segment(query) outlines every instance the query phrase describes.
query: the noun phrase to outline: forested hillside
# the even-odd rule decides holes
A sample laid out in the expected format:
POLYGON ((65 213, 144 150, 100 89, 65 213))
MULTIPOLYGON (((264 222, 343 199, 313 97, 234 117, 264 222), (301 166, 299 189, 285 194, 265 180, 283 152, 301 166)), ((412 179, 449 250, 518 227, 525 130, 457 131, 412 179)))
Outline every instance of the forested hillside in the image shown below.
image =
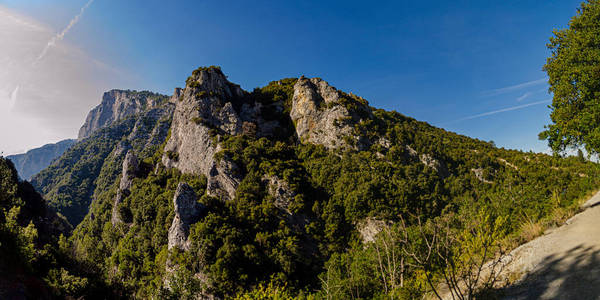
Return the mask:
POLYGON ((72 229, 66 221, 58 216, 52 209, 48 208, 45 202, 29 183, 18 180, 17 173, 13 165, 10 161, 0 157, 0 299, 55 299, 85 296, 89 299, 103 298, 98 296, 100 292, 107 297, 112 297, 112 290, 119 290, 115 287, 108 287, 96 276, 95 267, 83 265, 74 260, 69 243, 66 238, 72 229))
POLYGON ((292 78, 276 81, 248 93, 229 81, 218 67, 199 68, 188 78, 185 89, 176 89, 160 118, 147 118, 148 109, 101 129, 70 149, 54 164, 34 178, 33 185, 76 227, 70 240, 77 258, 97 268, 107 285, 121 285, 126 296, 134 298, 192 298, 196 295, 223 297, 253 297, 262 294, 333 299, 392 297, 410 299, 431 291, 432 283, 442 281, 450 258, 460 268, 460 261, 490 257, 480 252, 513 247, 540 234, 543 228, 562 223, 576 208, 580 199, 598 187, 600 171, 596 165, 580 157, 563 157, 501 149, 490 143, 455 134, 400 114, 370 107, 364 98, 337 90, 319 78, 292 78), (435 224, 445 223, 448 235, 457 236, 444 250, 446 260, 426 256, 428 238, 436 235, 435 224), (170 131, 150 145, 131 138, 139 123, 154 129, 162 121, 170 131))

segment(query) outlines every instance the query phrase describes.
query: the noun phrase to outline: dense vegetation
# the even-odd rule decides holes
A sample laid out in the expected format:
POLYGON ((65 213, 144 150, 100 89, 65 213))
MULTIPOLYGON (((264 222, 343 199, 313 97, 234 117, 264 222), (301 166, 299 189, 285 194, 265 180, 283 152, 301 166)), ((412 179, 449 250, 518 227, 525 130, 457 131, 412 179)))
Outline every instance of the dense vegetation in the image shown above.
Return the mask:
POLYGON ((599 70, 600 60, 600 0, 590 0, 582 3, 577 15, 572 18, 567 29, 553 31, 554 35, 547 46, 552 52, 544 68, 549 77, 550 91, 553 95, 551 118, 552 124, 546 126, 546 130, 540 134, 540 139, 547 139, 553 151, 563 151, 569 148, 578 148, 584 146, 588 153, 595 154, 600 153, 600 110, 600 74, 599 70))
POLYGON ((71 247, 63 234, 69 232, 70 228, 67 222, 61 219, 51 210, 47 208, 45 202, 29 183, 19 181, 14 167, 11 162, 0 157, 0 299, 47 299, 85 296, 90 299, 96 299, 101 291, 106 297, 110 297, 112 288, 105 286, 97 277, 92 266, 85 266, 74 260, 70 251, 71 247))
MULTIPOLYGON (((329 151, 322 146, 295 142, 289 112, 295 79, 285 79, 255 90, 239 101, 260 101, 264 104, 281 102, 285 109, 268 111, 271 118, 281 120, 284 125, 275 139, 258 138, 250 132, 239 136, 222 136, 220 157, 227 157, 238 165, 243 176, 234 201, 223 202, 205 195, 206 179, 200 176, 185 175, 161 165, 162 150, 158 149, 152 154, 137 152, 143 160, 142 170, 133 181, 131 193, 117 209, 125 223, 113 225, 110 220, 113 201, 118 189, 118 167, 112 166, 107 173, 99 162, 92 164, 101 167, 90 211, 71 237, 77 258, 99 268, 107 284, 121 284, 125 295, 137 297, 186 298, 199 291, 219 296, 255 297, 267 293, 332 299, 389 297, 398 298, 416 297, 430 290, 428 281, 439 282, 444 270, 444 262, 428 260, 422 264, 417 263, 419 256, 406 256, 400 246, 419 254, 428 235, 419 235, 421 221, 450 220, 452 233, 463 233, 461 243, 447 246, 456 254, 467 244, 482 244, 467 232, 493 229, 493 240, 500 243, 494 247, 512 247, 539 234, 544 227, 560 224, 575 210, 580 199, 597 187, 600 172, 596 165, 576 157, 565 158, 496 148, 493 144, 451 133, 393 112, 373 109, 374 117, 356 125, 354 133, 374 142, 366 151, 344 150, 329 151), (207 209, 201 220, 190 228, 190 251, 167 250, 167 234, 174 215, 172 199, 178 182, 188 182, 202 198, 198 199, 207 209), (393 271, 394 277, 381 270, 381 245, 392 245, 404 268, 393 271), (268 181, 273 178, 287 182, 293 198, 282 206, 269 191, 268 181), (373 242, 366 243, 357 230, 370 220, 383 224, 373 242), (405 234, 410 243, 403 242, 405 234), (473 223, 483 227, 472 228, 473 223)), ((93 138, 80 146, 85 154, 102 148, 102 140, 93 138)), ((470 247, 469 257, 453 255, 453 259, 464 261, 480 254, 477 247, 470 247)))

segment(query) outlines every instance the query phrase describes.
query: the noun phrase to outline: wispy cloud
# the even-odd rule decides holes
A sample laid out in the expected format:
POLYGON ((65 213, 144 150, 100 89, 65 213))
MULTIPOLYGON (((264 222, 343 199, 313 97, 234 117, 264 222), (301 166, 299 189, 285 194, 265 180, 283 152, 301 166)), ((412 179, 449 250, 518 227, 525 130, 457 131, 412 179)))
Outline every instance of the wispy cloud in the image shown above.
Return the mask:
POLYGON ((517 102, 520 102, 527 98, 533 94, 532 92, 527 92, 525 93, 521 96, 517 98, 517 102))
POLYGON ((551 103, 552 99, 548 99, 546 100, 545 100, 534 102, 506 108, 496 110, 478 114, 465 117, 452 121, 448 122, 447 124, 455 123, 459 122, 473 119, 480 118, 497 114, 506 112, 518 110, 532 106, 549 103, 551 103))
MULTIPOLYGON (((56 46, 50 48, 46 56, 37 62, 40 52, 57 31, 52 29, 32 18, 12 11, 0 4, 0 128, 14 128, 19 130, 0 130, 0 151, 7 153, 15 153, 47 143, 54 142, 75 136, 90 109, 97 105, 103 92, 111 88, 140 86, 141 79, 125 69, 117 68, 96 60, 73 44, 56 41, 56 46), (53 51, 59 47, 61 51, 53 51)), ((66 35, 65 40, 80 24, 78 22, 66 35)), ((94 1, 85 13, 89 13, 97 1, 94 1)), ((84 5, 89 0, 78 0, 84 5)), ((70 21, 66 19, 65 26, 70 21)))
POLYGON ((16 103, 20 87, 20 85, 17 85, 16 87, 10 95, 9 110, 12 110, 14 107, 16 103))
POLYGON ((71 30, 71 28, 77 24, 85 11, 93 2, 95 0, 89 0, 81 9, 79 14, 74 17, 65 28, 50 39, 37 59, 37 61, 43 59, 46 55, 50 47, 54 46, 57 42, 62 40, 67 33, 71 30))
POLYGON ((526 82, 514 85, 486 91, 483 94, 486 96, 494 96, 511 92, 517 91, 526 88, 543 84, 547 82, 547 78, 542 78, 535 80, 526 82))

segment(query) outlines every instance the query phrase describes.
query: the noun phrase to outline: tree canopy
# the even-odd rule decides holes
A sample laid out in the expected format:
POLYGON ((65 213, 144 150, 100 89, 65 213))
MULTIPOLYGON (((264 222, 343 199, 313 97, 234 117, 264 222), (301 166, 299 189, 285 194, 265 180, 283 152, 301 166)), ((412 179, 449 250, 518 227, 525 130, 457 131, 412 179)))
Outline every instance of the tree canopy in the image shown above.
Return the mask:
POLYGON ((564 152, 566 149, 584 147, 589 153, 596 154, 600 153, 600 0, 589 0, 581 4, 577 13, 570 21, 568 28, 554 31, 547 46, 552 53, 543 69, 548 74, 550 87, 550 91, 553 95, 553 102, 551 106, 551 124, 545 126, 546 130, 540 133, 540 139, 548 140, 549 145, 554 152, 564 152))

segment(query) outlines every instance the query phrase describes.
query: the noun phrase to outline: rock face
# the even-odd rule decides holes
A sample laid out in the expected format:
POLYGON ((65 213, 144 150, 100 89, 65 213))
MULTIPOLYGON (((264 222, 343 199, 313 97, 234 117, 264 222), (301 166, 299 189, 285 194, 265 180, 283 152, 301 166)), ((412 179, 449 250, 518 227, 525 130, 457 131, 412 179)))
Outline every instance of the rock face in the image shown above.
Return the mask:
POLYGON ((139 163, 137 158, 132 151, 128 151, 123 162, 122 167, 122 175, 119 187, 117 194, 114 199, 111 217, 111 221, 113 225, 127 221, 123 219, 119 212, 119 206, 125 198, 125 197, 129 196, 131 187, 133 180, 136 176, 139 171, 139 163))
POLYGON ((364 143, 353 136, 353 125, 364 119, 371 118, 372 114, 367 102, 363 99, 355 96, 342 93, 321 79, 301 77, 294 86, 294 94, 290 116, 295 125, 297 136, 302 142, 306 142, 323 145, 329 149, 351 146, 360 149, 365 147, 364 143), (348 144, 349 138, 353 141, 354 146, 348 144))
POLYGON ((7 156, 8 159, 12 161, 20 177, 25 180, 29 180, 33 176, 50 165, 55 159, 59 157, 74 144, 77 140, 67 139, 54 144, 48 144, 38 148, 30 150, 23 154, 7 156))
POLYGON ((220 69, 212 67, 196 70, 188 80, 188 84, 184 90, 176 90, 171 100, 176 102, 176 106, 171 127, 171 135, 164 149, 165 153, 162 159, 163 164, 167 167, 178 168, 181 172, 207 176, 207 194, 226 200, 233 199, 241 178, 237 166, 226 157, 218 161, 214 155, 221 150, 218 141, 222 134, 237 135, 242 133, 243 120, 234 109, 233 104, 245 96, 245 92, 238 86, 229 82, 223 74, 220 69))
POLYGON ((122 120, 128 117, 139 113, 148 109, 156 106, 164 102, 165 97, 161 95, 148 92, 144 92, 117 90, 112 90, 103 94, 102 103, 90 111, 84 124, 79 131, 78 140, 84 139, 92 135, 92 133, 116 121, 122 120))
POLYGON ((362 242, 365 244, 375 242, 377 236, 380 232, 389 227, 392 223, 370 217, 364 219, 356 225, 356 227, 361 237, 362 242))
POLYGON ((188 239, 190 225, 196 223, 205 209, 203 205, 197 202, 197 196, 193 189, 186 183, 179 183, 173 199, 175 215, 168 233, 168 249, 172 249, 173 247, 177 247, 183 250, 189 250, 190 245, 188 239))
POLYGON ((355 133, 355 125, 365 119, 372 118, 372 111, 364 99, 337 90, 321 79, 301 77, 294 86, 294 90, 289 117, 285 112, 285 105, 283 101, 264 103, 253 98, 238 86, 229 81, 217 66, 197 69, 187 81, 185 89, 176 89, 169 101, 175 105, 170 137, 165 146, 162 162, 167 168, 176 168, 183 173, 207 176, 207 194, 226 200, 232 200, 243 175, 237 165, 227 155, 215 157, 222 149, 220 142, 223 136, 247 134, 259 137, 272 137, 287 129, 280 119, 287 119, 295 124, 295 133, 289 131, 288 135, 295 134, 301 142, 321 144, 330 149, 340 148, 361 149, 367 148, 371 144, 355 133), (273 115, 280 116, 273 119, 273 115))

